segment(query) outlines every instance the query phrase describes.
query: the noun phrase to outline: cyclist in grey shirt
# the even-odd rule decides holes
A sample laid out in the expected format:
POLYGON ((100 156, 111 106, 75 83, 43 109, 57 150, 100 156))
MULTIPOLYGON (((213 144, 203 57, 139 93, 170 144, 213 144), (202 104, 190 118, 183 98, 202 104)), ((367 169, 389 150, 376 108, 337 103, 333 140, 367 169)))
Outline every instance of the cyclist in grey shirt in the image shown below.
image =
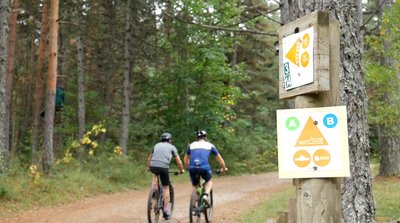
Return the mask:
POLYGON ((161 141, 154 146, 153 150, 148 159, 148 166, 150 170, 153 174, 152 186, 157 188, 157 179, 156 175, 159 175, 164 192, 164 208, 166 216, 164 217, 169 220, 171 216, 170 195, 169 186, 170 183, 168 169, 169 171, 169 166, 172 158, 175 158, 175 160, 179 169, 179 173, 183 173, 184 171, 183 167, 182 162, 175 146, 171 144, 172 140, 172 135, 169 133, 163 133, 161 136, 161 141))

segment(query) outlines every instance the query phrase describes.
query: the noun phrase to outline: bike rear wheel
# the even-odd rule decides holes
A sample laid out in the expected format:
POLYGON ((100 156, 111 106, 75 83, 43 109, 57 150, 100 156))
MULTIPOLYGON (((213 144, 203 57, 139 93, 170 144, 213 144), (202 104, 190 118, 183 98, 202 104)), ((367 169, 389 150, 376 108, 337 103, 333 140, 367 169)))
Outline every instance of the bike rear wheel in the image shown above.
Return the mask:
POLYGON ((150 192, 149 194, 147 206, 147 209, 148 223, 158 223, 161 210, 160 209, 158 206, 159 193, 158 189, 153 188, 150 192))
POLYGON ((200 196, 198 192, 196 190, 192 192, 192 193, 190 201, 189 213, 189 217, 190 223, 200 223, 201 213, 199 210, 200 208, 200 196))
POLYGON ((204 213, 206 222, 209 223, 211 222, 213 214, 213 194, 211 189, 209 196, 209 200, 210 204, 209 207, 205 208, 204 213))

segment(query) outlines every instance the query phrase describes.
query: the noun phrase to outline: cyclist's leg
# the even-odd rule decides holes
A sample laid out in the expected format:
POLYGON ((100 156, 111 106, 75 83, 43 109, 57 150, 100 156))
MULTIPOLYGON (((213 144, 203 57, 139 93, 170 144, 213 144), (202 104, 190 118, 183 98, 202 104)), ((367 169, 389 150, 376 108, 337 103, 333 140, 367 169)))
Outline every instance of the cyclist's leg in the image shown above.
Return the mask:
POLYGON ((200 182, 200 178, 198 177, 202 174, 199 172, 199 168, 190 168, 189 170, 189 174, 190 178, 193 188, 193 190, 197 190, 198 187, 200 182))
POLYGON ((153 174, 152 179, 151 188, 156 188, 158 187, 157 176, 159 174, 158 172, 158 168, 150 166, 150 170, 153 174))
POLYGON ((160 168, 160 177, 161 183, 163 187, 164 195, 164 208, 166 208, 169 212, 170 206, 170 193, 169 186, 170 182, 168 170, 167 168, 160 168))
POLYGON ((202 168, 202 172, 201 176, 205 181, 204 187, 205 191, 206 194, 210 194, 210 192, 212 189, 213 184, 212 179, 212 175, 211 171, 210 166, 209 166, 202 168))

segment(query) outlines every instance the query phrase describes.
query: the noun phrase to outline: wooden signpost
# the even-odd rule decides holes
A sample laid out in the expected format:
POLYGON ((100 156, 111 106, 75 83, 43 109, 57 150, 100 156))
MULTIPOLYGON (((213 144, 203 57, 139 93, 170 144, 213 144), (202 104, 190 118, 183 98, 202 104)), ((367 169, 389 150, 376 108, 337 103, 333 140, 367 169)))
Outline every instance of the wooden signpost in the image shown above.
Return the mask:
POLYGON ((322 223, 341 222, 341 199, 340 184, 341 178, 349 175, 347 134, 340 134, 341 130, 347 132, 347 126, 332 124, 347 119, 345 113, 337 112, 335 106, 339 105, 340 94, 339 83, 339 25, 337 21, 331 19, 328 12, 316 11, 281 27, 279 31, 279 79, 280 83, 279 94, 281 99, 294 99, 296 109, 285 111, 277 111, 279 171, 282 178, 293 178, 296 189, 296 201, 289 206, 295 206, 295 213, 289 213, 289 222, 304 223, 322 223), (292 144, 281 143, 288 136, 279 130, 280 125, 291 134, 298 134, 292 144), (304 115, 308 108, 315 108, 317 107, 325 107, 317 116, 311 109, 309 115, 304 115), (324 136, 324 130, 326 135, 336 133, 342 142, 338 144, 332 135, 324 136), (343 129, 335 132, 334 127, 343 129), (297 127, 301 130, 296 132, 297 127))

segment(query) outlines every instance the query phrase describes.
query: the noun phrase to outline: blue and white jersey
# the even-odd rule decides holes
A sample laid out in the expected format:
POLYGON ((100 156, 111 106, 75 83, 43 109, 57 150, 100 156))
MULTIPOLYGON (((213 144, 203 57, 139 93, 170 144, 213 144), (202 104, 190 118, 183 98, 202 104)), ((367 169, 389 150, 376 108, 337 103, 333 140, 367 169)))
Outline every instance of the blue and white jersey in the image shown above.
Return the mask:
POLYGON ((190 161, 189 168, 193 168, 194 167, 199 168, 204 168, 209 167, 208 159, 211 153, 215 155, 219 154, 219 152, 215 146, 213 144, 203 140, 199 140, 201 141, 196 141, 190 144, 188 148, 187 149, 186 154, 190 156, 190 161))

